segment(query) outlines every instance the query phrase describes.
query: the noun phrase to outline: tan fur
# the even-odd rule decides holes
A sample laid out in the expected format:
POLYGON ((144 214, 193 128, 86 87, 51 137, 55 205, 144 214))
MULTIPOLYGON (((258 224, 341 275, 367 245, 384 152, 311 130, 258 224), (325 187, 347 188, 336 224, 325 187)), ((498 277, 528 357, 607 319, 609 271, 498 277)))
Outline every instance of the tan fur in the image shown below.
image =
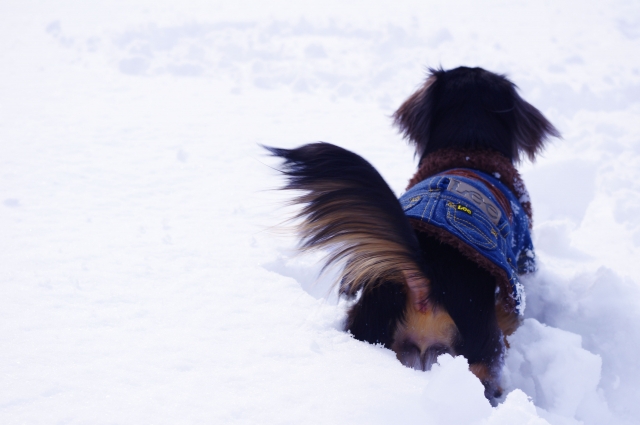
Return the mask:
POLYGON ((476 363, 472 365, 470 365, 469 370, 477 377, 482 381, 485 382, 490 380, 491 378, 491 374, 490 370, 487 366, 487 365, 480 363, 476 363))
POLYGON ((394 351, 398 350, 397 345, 402 341, 410 341, 418 347, 422 353, 436 343, 442 344, 452 352, 455 339, 458 331, 456 326, 449 314, 444 309, 436 308, 430 308, 423 312, 417 310, 412 306, 407 306, 407 310, 404 323, 400 324, 396 330, 394 338, 394 351))
POLYGON ((427 279, 411 273, 405 273, 408 290, 407 304, 404 321, 398 324, 394 336, 394 342, 391 348, 396 354, 398 359, 407 366, 427 371, 436 360, 438 355, 445 353, 455 354, 453 347, 458 334, 457 328, 452 318, 444 309, 426 304, 429 285, 427 279))
MULTIPOLYGON (((333 264, 348 258, 341 273, 342 290, 348 293, 354 293, 365 286, 384 281, 403 283, 402 272, 416 269, 416 265, 411 253, 379 218, 371 215, 369 211, 359 209, 348 200, 338 199, 332 202, 325 202, 322 207, 331 212, 311 220, 308 217, 309 211, 305 208, 295 217, 302 220, 296 227, 302 241, 301 250, 331 248, 331 253, 326 264, 333 264), (309 238, 326 233, 328 228, 333 230, 330 238, 316 240, 308 244, 309 238)), ((315 186, 312 191, 295 199, 293 204, 306 204, 327 192, 348 188, 348 186, 334 183, 328 184, 323 183, 315 186)))
POLYGON ((475 375, 482 381, 487 381, 491 378, 491 374, 487 365, 481 363, 477 363, 469 366, 469 370, 475 375))
POLYGON ((501 303, 496 303, 496 315, 498 326, 502 332, 505 346, 508 350, 509 344, 506 337, 514 333, 521 324, 521 320, 519 316, 516 312, 512 311, 507 311, 501 303))
POLYGON ((499 397, 503 391, 495 375, 486 364, 478 363, 470 365, 469 369, 485 386, 485 388, 491 388, 495 396, 499 397))
POLYGON ((405 270, 403 273, 403 277, 407 288, 409 301, 410 301, 414 309, 425 314, 428 306, 427 302, 430 288, 430 281, 417 270, 405 270))

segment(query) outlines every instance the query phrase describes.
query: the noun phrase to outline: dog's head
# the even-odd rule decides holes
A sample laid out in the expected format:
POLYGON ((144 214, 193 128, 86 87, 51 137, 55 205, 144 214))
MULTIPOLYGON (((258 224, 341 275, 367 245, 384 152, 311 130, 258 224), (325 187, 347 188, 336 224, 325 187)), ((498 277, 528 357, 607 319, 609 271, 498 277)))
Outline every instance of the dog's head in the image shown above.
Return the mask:
POLYGON ((520 97, 514 84, 505 77, 479 68, 460 67, 447 71, 440 69, 431 69, 427 80, 413 95, 408 98, 394 114, 394 121, 406 138, 416 146, 416 153, 421 159, 430 153, 443 148, 474 149, 487 149, 497 151, 515 163, 525 155, 531 160, 543 149, 546 139, 550 136, 560 137, 559 132, 539 111, 520 97))

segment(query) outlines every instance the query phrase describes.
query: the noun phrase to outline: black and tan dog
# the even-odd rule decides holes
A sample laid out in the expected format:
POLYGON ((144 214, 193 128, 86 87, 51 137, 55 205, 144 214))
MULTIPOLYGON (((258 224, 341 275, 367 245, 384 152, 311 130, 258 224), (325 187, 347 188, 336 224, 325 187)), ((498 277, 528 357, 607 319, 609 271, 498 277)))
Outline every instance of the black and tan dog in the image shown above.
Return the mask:
POLYGON ((327 264, 342 264, 340 293, 355 300, 349 310, 345 328, 358 340, 382 344, 396 352, 398 359, 407 366, 427 371, 441 354, 463 355, 485 387, 485 395, 493 403, 502 394, 499 383, 507 337, 517 328, 524 305, 518 275, 534 270, 532 246, 515 252, 517 227, 518 212, 523 217, 525 238, 531 225, 531 208, 526 190, 514 165, 525 155, 533 160, 549 136, 559 137, 559 133, 541 113, 518 95, 515 85, 503 76, 478 68, 461 67, 448 71, 432 70, 423 86, 405 101, 394 115, 395 123, 415 147, 420 164, 408 187, 424 188, 401 203, 375 169, 360 156, 328 143, 312 143, 293 150, 266 148, 284 161, 282 170, 289 180, 284 189, 303 191, 293 202, 302 206, 297 218, 302 250, 328 248, 327 264), (417 215, 408 212, 422 201, 426 202, 417 215), (442 223, 436 219, 441 209, 442 223))

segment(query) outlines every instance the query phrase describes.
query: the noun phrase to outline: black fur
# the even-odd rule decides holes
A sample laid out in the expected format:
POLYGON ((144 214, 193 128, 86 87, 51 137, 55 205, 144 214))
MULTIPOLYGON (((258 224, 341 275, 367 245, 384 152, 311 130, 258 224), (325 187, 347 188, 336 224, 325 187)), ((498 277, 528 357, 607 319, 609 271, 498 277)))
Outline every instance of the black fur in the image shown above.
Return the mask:
POLYGON ((516 163, 524 153, 532 160, 538 152, 542 150, 545 140, 550 136, 560 137, 559 131, 536 109, 519 96, 515 85, 504 76, 489 72, 481 68, 460 67, 452 70, 430 69, 430 74, 423 86, 402 105, 394 115, 395 123, 403 133, 416 147, 416 153, 421 159, 430 153, 443 148, 476 149, 493 149, 516 163))
POLYGON ((495 300, 496 282, 492 275, 465 257, 454 248, 442 243, 423 233, 418 233, 421 248, 429 271, 428 276, 431 281, 431 290, 430 299, 436 304, 444 307, 457 325, 460 335, 455 348, 457 353, 466 357, 470 364, 481 363, 493 367, 502 352, 501 332, 498 327, 495 311, 495 300))
MULTIPOLYGON (((498 361, 502 352, 500 335, 495 316, 495 280, 490 274, 462 255, 459 251, 420 232, 414 232, 396 197, 377 171, 365 160, 356 154, 328 143, 313 143, 291 150, 266 147, 274 155, 284 159, 282 170, 288 177, 287 189, 306 191, 297 201, 305 206, 299 215, 307 223, 307 230, 301 233, 301 247, 308 250, 322 245, 334 250, 327 264, 344 260, 351 266, 358 261, 356 250, 367 250, 366 246, 357 246, 360 234, 369 229, 368 237, 405 247, 409 260, 432 282, 428 300, 432 306, 443 307, 451 316, 459 330, 459 337, 455 348, 457 353, 465 356, 471 364, 480 363, 492 366, 498 361), (316 227, 309 225, 337 215, 343 215, 348 207, 348 219, 331 220, 316 227), (347 245, 335 239, 346 236, 352 242, 347 245), (379 227, 370 227, 369 222, 378 223, 379 227)), ((400 268, 394 263, 386 263, 388 273, 380 278, 362 281, 356 286, 351 286, 343 279, 340 291, 346 295, 354 295, 355 291, 362 291, 360 298, 349 310, 345 328, 357 339, 390 347, 397 324, 404 319, 407 295, 401 280, 397 279, 400 268)), ((376 266, 385 261, 386 253, 382 252, 376 266)))
MULTIPOLYGON (((431 287, 429 301, 434 305, 444 307, 454 320, 460 333, 455 347, 456 353, 465 356, 470 364, 481 363, 493 366, 499 361, 502 351, 501 334, 497 324, 495 312, 495 300, 496 282, 492 275, 462 255, 455 249, 423 233, 417 233, 431 287)), ((349 310, 346 329, 357 339, 374 344, 379 342, 389 349, 393 341, 392 337, 398 321, 403 321, 407 295, 403 288, 395 282, 383 282, 362 293, 359 299, 349 310)))
MULTIPOLYGON (((500 392, 498 380, 504 352, 504 344, 496 312, 496 280, 491 274, 464 256, 456 249, 412 228, 394 194, 376 170, 359 155, 326 143, 313 143, 291 150, 266 148, 274 155, 284 159, 283 171, 289 180, 284 189, 300 190, 304 193, 293 201, 303 207, 297 217, 303 223, 298 226, 302 249, 327 248, 331 251, 326 265, 338 262, 344 265, 340 292, 353 298, 358 291, 361 295, 349 310, 345 327, 356 339, 391 347, 398 324, 404 323, 409 294, 416 293, 402 273, 418 273, 429 280, 428 305, 446 310, 457 327, 454 352, 466 357, 470 364, 486 366, 490 377, 484 382, 486 395, 493 403, 500 392)), ((495 153, 517 163, 524 154, 533 160, 549 136, 559 137, 558 131, 541 113, 518 95, 515 85, 503 76, 478 68, 460 67, 449 71, 431 69, 425 84, 394 113, 395 123, 416 148, 416 155, 422 159, 440 149, 478 149, 495 153)))
POLYGON ((304 191, 294 202, 305 206, 296 218, 304 220, 299 229, 302 250, 329 247, 333 249, 325 266, 343 261, 345 265, 340 289, 343 294, 353 295, 365 285, 372 286, 385 281, 402 282, 401 272, 405 270, 423 271, 422 257, 417 238, 395 195, 374 167, 360 156, 342 148, 326 143, 313 143, 291 150, 264 147, 274 155, 284 159, 282 171, 288 178, 288 184, 283 188, 304 191))
POLYGON ((394 282, 382 282, 381 284, 375 285, 367 291, 363 292, 357 302, 349 309, 345 329, 351 333, 356 339, 374 344, 381 344, 390 349, 393 342, 393 335, 399 321, 404 319, 407 295, 402 286, 394 282))

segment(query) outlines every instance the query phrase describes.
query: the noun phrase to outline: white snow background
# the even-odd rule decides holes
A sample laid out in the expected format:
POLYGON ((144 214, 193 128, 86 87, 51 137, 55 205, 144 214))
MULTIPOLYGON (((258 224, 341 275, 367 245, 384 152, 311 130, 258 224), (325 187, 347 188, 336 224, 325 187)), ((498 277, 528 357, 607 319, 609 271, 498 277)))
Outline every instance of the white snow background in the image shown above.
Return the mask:
POLYGON ((0 424, 634 424, 640 422, 640 285, 640 3, 634 0, 508 2, 504 1, 288 2, 136 1, 46 2, 4 0, 0 6, 0 424), (346 306, 329 293, 330 275, 318 279, 319 257, 295 255, 295 241, 271 230, 286 217, 282 204, 288 195, 272 190, 284 182, 258 144, 292 147, 319 140, 337 144, 367 157, 399 195, 417 166, 410 149, 391 125, 390 114, 423 81, 426 67, 469 65, 507 74, 520 88, 522 96, 540 109, 563 133, 536 163, 520 166, 532 196, 540 271, 527 280, 526 322, 512 337, 504 372, 505 400, 495 409, 483 398, 483 389, 462 358, 443 357, 429 373, 402 367, 391 351, 354 340, 340 329, 346 306))

